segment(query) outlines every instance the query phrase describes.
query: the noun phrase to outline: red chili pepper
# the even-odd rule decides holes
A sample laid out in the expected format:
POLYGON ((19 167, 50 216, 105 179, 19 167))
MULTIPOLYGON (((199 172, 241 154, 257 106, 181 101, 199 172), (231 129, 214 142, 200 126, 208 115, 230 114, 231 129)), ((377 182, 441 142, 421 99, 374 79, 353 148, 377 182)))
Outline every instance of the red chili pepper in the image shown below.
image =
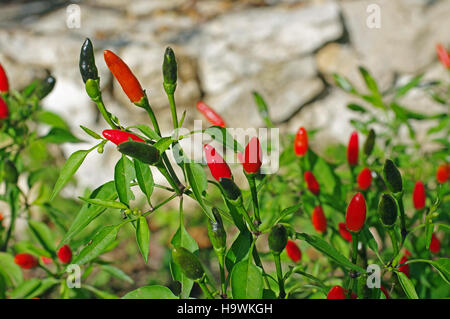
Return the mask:
POLYGON ((14 262, 22 268, 25 269, 30 269, 36 267, 38 264, 38 259, 32 255, 27 253, 20 253, 16 255, 14 259, 14 262))
POLYGON ((244 158, 241 156, 239 156, 243 166, 244 171, 249 174, 258 172, 262 164, 262 150, 260 145, 259 138, 253 137, 246 146, 245 151, 244 158))
POLYGON ((291 240, 288 240, 286 246, 286 251, 288 256, 292 261, 296 263, 301 260, 302 255, 301 251, 295 242, 291 240))
POLYGON ((67 245, 64 245, 58 250, 57 255, 60 261, 64 264, 69 264, 72 259, 72 252, 71 248, 67 245))
POLYGON ((437 181, 441 184, 443 184, 448 180, 450 173, 450 164, 446 163, 442 163, 438 168, 436 173, 436 177, 437 181))
POLYGON ((47 265, 52 263, 53 261, 51 258, 43 256, 41 256, 41 259, 43 263, 47 265))
POLYGON ((347 149, 347 158, 348 164, 352 166, 357 165, 358 161, 359 148, 358 141, 358 135, 356 131, 354 131, 351 135, 349 141, 347 149))
POLYGON ((307 184, 307 188, 315 195, 318 195, 320 191, 320 187, 315 177, 311 171, 306 171, 304 174, 304 178, 307 184))
MULTIPOLYGON (((410 269, 408 264, 406 265, 404 265, 400 266, 398 270, 403 273, 409 278, 410 274, 410 269)), ((405 255, 400 259, 399 264, 405 263, 408 259, 408 257, 409 256, 405 255)))
POLYGON ((321 206, 316 206, 313 211, 312 217, 312 221, 313 225, 317 232, 322 233, 326 231, 327 227, 327 221, 322 208, 321 206))
POLYGON ((359 174, 357 178, 357 182, 360 189, 362 190, 366 190, 370 187, 372 180, 371 170, 368 168, 364 168, 359 174))
POLYGON ((215 150, 215 148, 207 144, 203 146, 205 150, 206 161, 213 177, 218 181, 222 178, 227 178, 231 179, 232 174, 230 169, 228 165, 224 160, 222 156, 215 150))
POLYGON ((380 289, 383 293, 385 295, 386 299, 390 299, 389 293, 387 289, 382 285, 380 285, 380 289))
POLYGON ((0 120, 3 119, 7 118, 9 115, 9 109, 6 103, 2 97, 0 95, 0 120))
POLYGON ((440 241, 435 235, 436 234, 432 234, 430 245, 429 249, 430 249, 431 252, 436 254, 440 252, 440 250, 441 246, 440 241))
POLYGON ((417 181, 414 188, 413 193, 413 203, 416 210, 424 209, 425 205, 426 196, 425 191, 425 187, 422 181, 417 181))
POLYGON ((341 222, 338 225, 338 229, 340 234, 344 239, 345 240, 349 242, 352 242, 352 236, 350 232, 348 230, 345 223, 341 222))
POLYGON ((358 192, 354 195, 349 204, 347 208, 346 215, 346 225, 349 230, 355 232, 359 232, 364 225, 366 217, 366 203, 364 198, 362 194, 358 192))
POLYGON ((102 134, 104 137, 112 142, 117 145, 124 142, 129 141, 130 138, 135 141, 141 142, 145 142, 144 140, 137 136, 131 133, 119 130, 115 130, 110 129, 102 131, 102 134))
POLYGON ((294 150, 297 156, 304 156, 306 153, 308 149, 308 137, 307 132, 304 127, 300 127, 295 137, 294 144, 294 150))
MULTIPOLYGON (((328 299, 347 299, 347 296, 348 290, 347 290, 342 287, 338 285, 337 285, 333 287, 332 287, 328 293, 327 298, 328 299)), ((356 299, 357 297, 357 295, 353 292, 352 291, 351 298, 352 299, 356 299)))
POLYGON ((0 63, 0 92, 5 92, 9 91, 9 85, 8 78, 4 69, 0 63))
POLYGON ((108 67, 121 86, 123 90, 130 100, 134 103, 140 102, 144 96, 144 92, 139 82, 128 66, 123 60, 110 50, 104 50, 104 59, 108 67))
POLYGON ((450 68, 450 54, 441 43, 439 43, 436 45, 436 49, 438 57, 444 67, 449 68, 450 68))
POLYGON ((220 115, 215 112, 212 108, 202 101, 198 101, 196 105, 198 111, 203 114, 206 119, 212 124, 215 126, 224 127, 225 129, 226 125, 224 121, 220 115))

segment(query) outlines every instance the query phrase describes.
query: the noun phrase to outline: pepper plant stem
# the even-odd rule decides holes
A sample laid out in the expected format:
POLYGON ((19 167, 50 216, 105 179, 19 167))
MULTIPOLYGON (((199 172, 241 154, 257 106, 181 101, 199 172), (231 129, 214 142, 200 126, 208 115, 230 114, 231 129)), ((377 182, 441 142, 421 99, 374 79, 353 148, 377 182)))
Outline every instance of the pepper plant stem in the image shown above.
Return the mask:
POLYGON ((280 299, 284 299, 286 295, 284 285, 284 280, 282 272, 281 262, 280 258, 280 254, 273 254, 276 267, 278 283, 279 287, 279 297, 280 299))
POLYGON ((253 174, 245 174, 249 183, 250 188, 252 196, 253 204, 254 208, 255 220, 259 226, 260 223, 261 225, 261 220, 259 210, 259 206, 258 201, 256 184, 255 175, 253 174))

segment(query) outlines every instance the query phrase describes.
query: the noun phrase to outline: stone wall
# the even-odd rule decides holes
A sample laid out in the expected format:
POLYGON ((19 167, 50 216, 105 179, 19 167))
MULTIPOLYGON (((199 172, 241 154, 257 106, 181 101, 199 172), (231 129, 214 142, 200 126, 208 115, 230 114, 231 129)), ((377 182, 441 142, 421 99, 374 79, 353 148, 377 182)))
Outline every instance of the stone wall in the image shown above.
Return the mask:
MULTIPOLYGON (((19 88, 46 69, 50 70, 58 80, 55 89, 45 100, 45 107, 65 117, 78 137, 85 138, 78 125, 82 124, 98 131, 107 127, 85 93, 78 68, 79 49, 85 37, 90 37, 94 44, 107 108, 122 119, 124 124, 149 122, 141 110, 130 104, 117 82, 113 80, 103 61, 103 49, 111 49, 126 61, 147 90, 164 132, 169 132, 171 123, 167 100, 162 87, 161 65, 164 49, 169 44, 176 51, 179 67, 179 82, 176 94, 179 111, 188 110, 185 126, 190 127, 195 119, 202 119, 195 109, 195 102, 201 98, 220 112, 231 127, 256 127, 262 125, 255 108, 251 92, 256 89, 267 99, 273 120, 285 132, 295 132, 300 125, 310 128, 322 128, 318 138, 324 143, 336 141, 345 142, 351 130, 348 120, 353 116, 345 107, 352 98, 334 87, 331 78, 333 71, 345 75, 362 89, 363 83, 357 70, 358 65, 365 65, 380 82, 381 89, 385 90, 419 73, 425 73, 426 78, 440 79, 446 76, 445 71, 438 63, 435 56, 435 43, 440 42, 449 45, 450 15, 450 1, 446 0, 214 0, 99 0, 73 1, 81 10, 80 28, 67 28, 68 1, 55 0, 51 1, 10 1, 0 5, 0 61, 7 71, 13 88, 19 88), (368 5, 378 5, 381 11, 381 28, 367 27, 368 5)), ((78 174, 81 185, 97 185, 112 178, 112 168, 118 156, 111 146, 106 148, 108 163, 100 165, 93 158, 101 156, 93 153, 78 174)), ((405 101, 406 106, 419 110, 433 111, 433 104, 418 91, 413 90, 405 101)), ((86 145, 64 145, 67 154, 86 145)))

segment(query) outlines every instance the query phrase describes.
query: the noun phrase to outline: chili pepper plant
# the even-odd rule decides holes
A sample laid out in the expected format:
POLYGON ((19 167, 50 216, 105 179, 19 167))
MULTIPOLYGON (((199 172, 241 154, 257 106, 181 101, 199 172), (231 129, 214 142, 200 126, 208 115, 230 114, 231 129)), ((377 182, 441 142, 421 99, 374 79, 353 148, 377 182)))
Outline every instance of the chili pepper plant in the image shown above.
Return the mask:
MULTIPOLYGON (((22 250, 8 244, 3 244, 9 259, 0 259, 15 275, 0 272, 0 292, 9 298, 20 297, 52 296, 53 281, 59 283, 58 297, 71 298, 95 296, 101 298, 199 298, 220 299, 325 298, 334 299, 441 298, 450 296, 450 261, 448 257, 449 161, 449 82, 425 81, 421 74, 404 85, 381 92, 370 72, 361 66, 360 71, 367 88, 361 93, 347 78, 334 74, 336 85, 356 98, 347 108, 355 112, 355 119, 350 120, 354 130, 351 134, 343 133, 347 144, 330 146, 320 152, 314 150, 320 145, 313 123, 304 123, 295 135, 280 136, 279 167, 278 172, 268 173, 262 169, 272 144, 258 136, 249 136, 243 144, 226 127, 233 119, 224 120, 213 108, 200 100, 196 109, 213 125, 205 129, 179 134, 186 117, 193 115, 180 112, 176 105, 177 63, 174 51, 168 47, 162 58, 163 86, 169 102, 174 134, 163 134, 151 103, 151 98, 127 64, 111 50, 104 50, 105 63, 132 103, 145 111, 151 124, 139 123, 124 127, 104 103, 91 41, 87 39, 82 46, 79 67, 87 94, 97 106, 106 126, 102 132, 82 128, 97 143, 92 148, 75 152, 67 159, 44 205, 50 207, 60 198, 59 194, 94 149, 101 154, 106 144, 111 142, 120 156, 113 173, 114 179, 79 197, 82 205, 60 237, 56 248, 47 225, 29 220, 30 227, 37 236, 40 246, 22 250), (120 268, 120 260, 106 260, 105 254, 114 250, 130 229, 143 261, 151 265, 153 261, 149 246, 153 238, 149 221, 152 216, 166 214, 177 224, 166 247, 166 260, 162 263, 170 277, 169 282, 161 281, 139 287, 121 295, 86 283, 96 267, 107 268, 114 276, 126 281, 132 280, 120 268), (187 230, 185 203, 188 199, 196 202, 195 216, 207 230, 211 248, 201 248, 187 230), (435 114, 413 112, 401 103, 410 90, 422 90, 442 108, 435 114), (208 135, 209 141, 203 144, 203 162, 194 161, 181 145, 181 140, 189 139, 195 134, 208 135), (63 279, 68 268, 74 266, 81 270, 81 288, 69 289, 63 279), (35 277, 23 282, 19 266, 26 269, 40 266, 47 270, 46 277, 35 277), (425 138, 419 138, 414 122, 426 122, 430 125, 425 138), (51 260, 37 260, 40 255, 52 259, 57 264, 54 271, 43 266, 51 260), (165 182, 159 185, 153 177, 158 171, 165 182), (145 197, 146 205, 138 205, 137 197, 145 197), (156 188, 166 196, 162 199, 153 193, 156 188), (166 206, 174 204, 179 208, 175 213, 166 206), (90 227, 101 219, 101 227, 90 227)), ((260 93, 252 92, 256 106, 267 128, 274 128, 268 105, 260 93)), ((6 173, 4 180, 9 190, 2 199, 19 198, 22 194, 6 173)), ((1 95, 12 106, 31 95, 10 93, 1 95)), ((2 164, 21 167, 12 153, 1 153, 10 160, 2 164)), ((447 69, 448 53, 438 46, 438 56, 447 69)), ((7 132, 13 115, 2 122, 2 132, 7 132)), ((17 112, 22 112, 24 104, 17 104, 17 112)), ((21 145, 19 140, 14 140, 14 145, 21 145)))

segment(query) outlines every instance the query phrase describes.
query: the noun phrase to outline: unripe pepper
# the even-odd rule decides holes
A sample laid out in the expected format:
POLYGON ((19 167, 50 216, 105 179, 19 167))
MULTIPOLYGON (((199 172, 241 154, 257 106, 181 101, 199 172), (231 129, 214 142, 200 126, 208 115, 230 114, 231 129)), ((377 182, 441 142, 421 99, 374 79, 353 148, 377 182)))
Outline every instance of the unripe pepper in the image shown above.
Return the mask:
POLYGON ((121 86, 123 90, 132 103, 139 103, 145 95, 143 90, 139 82, 128 66, 123 60, 110 50, 104 50, 104 59, 108 67, 121 86))
POLYGON ((93 47, 92 42, 87 37, 81 48, 80 54, 79 67, 83 82, 86 83, 89 79, 94 80, 99 80, 97 68, 95 64, 95 59, 93 47))
POLYGON ((362 194, 358 192, 354 195, 349 204, 347 208, 346 215, 346 225, 348 230, 355 232, 359 232, 364 225, 366 217, 366 203, 364 198, 362 194))
POLYGON ((322 208, 321 206, 316 206, 313 211, 312 216, 312 222, 314 227, 316 231, 320 233, 324 233, 326 231, 327 227, 327 221, 322 208))
POLYGON ((2 65, 0 63, 0 93, 9 91, 9 83, 8 78, 4 69, 2 65))
POLYGON ((300 127, 295 137, 294 144, 294 150, 296 155, 299 156, 303 156, 307 153, 308 147, 308 137, 306 129, 304 127, 300 127))
POLYGON ((288 236, 286 228, 282 225, 278 224, 274 226, 273 226, 269 234, 268 239, 269 248, 273 254, 278 255, 283 251, 286 246, 288 240, 288 236))
POLYGON ((202 278, 204 274, 203 268, 197 256, 192 253, 188 250, 182 247, 176 247, 172 249, 172 257, 175 263, 179 265, 183 273, 189 278, 193 280, 198 280, 202 278))
POLYGON ((386 227, 390 227, 394 226, 395 222, 396 222, 398 213, 398 209, 397 204, 394 198, 389 194, 383 194, 379 202, 378 209, 378 213, 382 224, 386 227))
POLYGON ((244 171, 248 174, 254 174, 258 172, 262 164, 262 150, 260 145, 259 138, 253 137, 246 146, 245 151, 244 157, 245 158, 241 159, 244 171))
MULTIPOLYGON (((335 286, 330 289, 330 290, 327 295, 327 299, 347 299, 347 296, 348 290, 347 290, 342 287, 338 285, 335 286)), ((356 299, 357 297, 357 295, 356 294, 352 292, 351 297, 351 299, 356 299)))
POLYGON ((369 168, 365 168, 358 174, 357 181, 358 185, 360 189, 365 190, 366 190, 370 187, 372 180, 371 170, 369 168))
POLYGON ((373 150, 375 143, 376 134, 374 130, 372 128, 369 132, 367 137, 363 146, 363 150, 366 156, 370 156, 373 150))
POLYGON ((397 203, 394 198, 389 194, 383 194, 380 199, 380 201, 378 204, 378 215, 380 218, 382 224, 386 227, 390 227, 394 226, 394 225, 397 220, 397 213, 398 209, 397 207, 397 203))
POLYGON ((441 43, 439 43, 436 45, 436 49, 438 57, 442 64, 442 65, 448 69, 450 68, 450 54, 441 43))
POLYGON ((117 145, 124 142, 129 141, 129 139, 131 139, 138 142, 144 142, 145 144, 145 141, 139 137, 131 133, 119 130, 116 130, 108 129, 101 132, 104 137, 112 142, 117 145))
POLYGON ((28 269, 35 268, 39 263, 37 258, 30 254, 26 253, 20 253, 15 256, 14 261, 17 265, 24 269, 28 269))
POLYGON ((439 165, 439 166, 436 173, 436 177, 437 181, 441 184, 443 184, 448 180, 450 173, 450 164, 446 163, 443 163, 439 165))
POLYGON ((384 177, 385 177, 385 181, 388 187, 393 193, 397 193, 401 192, 403 188, 402 183, 402 178, 400 172, 392 160, 388 159, 385 162, 383 169, 384 177))
POLYGON ((311 171, 306 171, 304 174, 304 178, 306 182, 308 190, 314 194, 314 195, 318 195, 320 191, 320 187, 315 177, 311 171))
POLYGON ((118 144, 118 148, 119 152, 132 157, 144 163, 151 165, 157 165, 160 161, 160 155, 159 150, 155 147, 151 145, 145 143, 134 141, 129 141, 118 144))
POLYGON ((9 109, 6 103, 2 97, 0 95, 0 120, 5 119, 9 117, 9 109))
POLYGON ((215 251, 219 252, 221 254, 225 253, 226 245, 226 234, 220 214, 216 208, 213 208, 212 210, 215 220, 208 219, 208 234, 212 245, 215 251))
POLYGON ((226 126, 225 122, 224 121, 221 116, 217 114, 214 110, 202 101, 198 101, 196 105, 198 111, 204 115, 204 116, 212 125, 221 127, 225 128, 226 126))
POLYGON ((426 196, 425 191, 425 187, 422 181, 417 181, 414 187, 413 192, 413 203, 416 210, 424 209, 425 205, 426 196))
POLYGON ((59 260, 64 264, 69 264, 72 259, 72 252, 71 248, 67 245, 64 245, 58 250, 57 255, 59 260))
POLYGON ((441 247, 440 240, 434 235, 436 234, 432 234, 430 245, 429 249, 430 249, 431 252, 436 254, 440 252, 441 247))
POLYGON ((163 83, 164 88, 167 94, 173 94, 175 91, 177 83, 177 64, 174 52, 170 47, 167 47, 165 51, 162 69, 164 82, 163 83))
POLYGON ((232 179, 224 177, 220 177, 219 182, 223 189, 227 198, 234 201, 240 198, 241 196, 241 192, 239 188, 234 182, 232 179))
POLYGON ((207 144, 204 147, 206 159, 207 164, 210 170, 213 177, 218 181, 220 181, 220 178, 226 178, 231 179, 231 171, 228 165, 224 160, 222 156, 217 152, 215 148, 207 144))
POLYGON ((358 135, 356 131, 355 131, 351 134, 347 148, 347 160, 348 164, 352 166, 357 165, 358 161, 359 149, 358 139, 358 135))
POLYGON ((352 242, 352 236, 350 232, 348 230, 345 223, 341 222, 338 224, 338 228, 339 232, 343 239, 349 242, 352 242))
POLYGON ((288 240, 285 248, 288 256, 292 261, 296 263, 300 261, 302 256, 301 250, 299 248, 295 242, 291 240, 288 240))
POLYGON ((53 89, 56 83, 56 79, 51 75, 47 75, 46 77, 39 82, 35 90, 35 93, 38 98, 41 99, 45 98, 53 89))

